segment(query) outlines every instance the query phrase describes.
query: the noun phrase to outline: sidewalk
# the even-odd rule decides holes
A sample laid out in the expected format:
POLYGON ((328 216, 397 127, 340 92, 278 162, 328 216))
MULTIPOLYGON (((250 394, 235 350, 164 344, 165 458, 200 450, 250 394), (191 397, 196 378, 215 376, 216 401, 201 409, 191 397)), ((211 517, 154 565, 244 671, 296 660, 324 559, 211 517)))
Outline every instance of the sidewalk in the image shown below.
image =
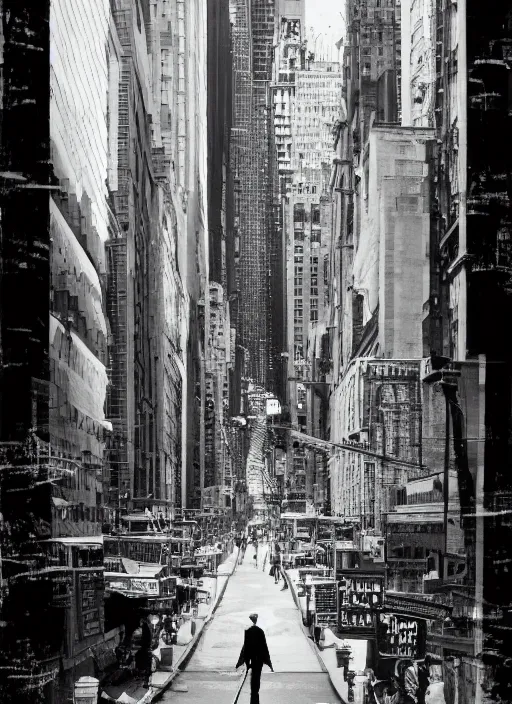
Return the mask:
POLYGON ((180 668, 192 654, 198 642, 205 627, 211 620, 224 595, 228 583, 230 578, 235 572, 238 558, 238 548, 234 548, 233 552, 225 561, 218 566, 216 579, 210 578, 210 582, 216 582, 215 596, 205 615, 194 619, 196 626, 196 631, 191 641, 185 645, 173 645, 173 672, 162 672, 157 670, 152 676, 150 689, 153 693, 151 698, 146 701, 153 701, 159 697, 162 693, 170 684, 180 668))
POLYGON ((264 629, 271 658, 275 672, 314 672, 323 673, 323 668, 312 643, 304 636, 301 621, 290 590, 281 591, 282 581, 277 586, 269 575, 270 566, 268 560, 264 572, 262 568, 262 559, 269 546, 262 544, 258 551, 258 569, 254 565, 254 548, 249 544, 244 560, 228 583, 224 597, 215 614, 215 618, 205 632, 187 667, 194 671, 214 670, 233 672, 244 640, 244 632, 251 624, 248 616, 255 611, 259 615, 257 625, 264 629))
MULTIPOLYGON (((344 703, 348 702, 348 684, 344 679, 343 668, 338 668, 336 653, 336 646, 341 646, 345 641, 336 637, 330 629, 325 629, 325 645, 323 649, 318 649, 312 638, 310 641, 317 655, 321 660, 328 673, 333 686, 344 703)), ((290 569, 285 572, 288 583, 295 602, 301 613, 301 618, 306 618, 306 597, 297 597, 297 582, 299 578, 299 573, 297 569, 290 569)), ((364 641, 359 641, 351 640, 350 642, 353 652, 353 661, 350 668, 354 670, 364 670, 366 666, 365 662, 366 658, 366 645, 364 641)), ((304 633, 310 638, 309 628, 303 625, 302 628, 304 633)))
MULTIPOLYGON (((103 701, 117 701, 126 704, 147 704, 158 699, 171 684, 182 666, 192 654, 207 623, 209 623, 223 596, 230 578, 235 569, 239 550, 235 548, 233 553, 217 568, 217 578, 204 578, 204 587, 211 589, 214 595, 210 604, 199 604, 199 616, 192 619, 196 625, 196 630, 194 635, 188 643, 183 645, 173 645, 173 656, 172 671, 162 671, 158 670, 152 674, 149 690, 142 688, 140 680, 124 683, 117 688, 110 688, 111 694, 119 690, 115 697, 108 698, 103 692, 102 697, 103 701)), ((158 657, 160 647, 155 652, 158 657)))

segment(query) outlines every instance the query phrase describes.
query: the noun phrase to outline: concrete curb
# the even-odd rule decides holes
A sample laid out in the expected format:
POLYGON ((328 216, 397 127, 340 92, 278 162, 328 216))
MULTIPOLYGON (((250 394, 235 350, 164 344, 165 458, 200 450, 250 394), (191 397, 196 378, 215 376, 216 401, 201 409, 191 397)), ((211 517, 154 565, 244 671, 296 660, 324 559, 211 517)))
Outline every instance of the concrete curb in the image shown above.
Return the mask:
POLYGON ((327 673, 332 687, 338 696, 342 704, 348 704, 338 689, 334 681, 330 671, 326 665, 317 649, 316 645, 310 640, 308 632, 302 621, 302 610, 290 578, 286 571, 283 570, 287 583, 292 593, 293 598, 298 610, 301 621, 301 625, 304 633, 308 635, 308 641, 316 656, 321 666, 323 672, 327 673))
MULTIPOLYGON (((304 634, 307 635, 308 644, 313 651, 318 661, 323 672, 329 673, 329 672, 317 650, 315 646, 314 642, 312 642, 309 636, 309 633, 303 623, 302 618, 302 610, 290 578, 286 571, 283 570, 288 586, 292 594, 293 599, 298 611, 300 620, 300 624, 302 628, 304 634)), ((337 691, 335 687, 333 686, 336 692, 337 691)))
POLYGON ((170 672, 168 680, 161 686, 155 685, 151 685, 151 689, 155 691, 149 701, 153 702, 158 700, 169 688, 172 684, 174 680, 183 670, 190 660, 206 627, 211 621, 224 595, 230 578, 236 570, 236 561, 233 570, 225 575, 217 575, 217 578, 221 577, 225 577, 225 581, 219 593, 215 598, 215 602, 211 611, 199 627, 187 648, 177 660, 172 672, 170 672))

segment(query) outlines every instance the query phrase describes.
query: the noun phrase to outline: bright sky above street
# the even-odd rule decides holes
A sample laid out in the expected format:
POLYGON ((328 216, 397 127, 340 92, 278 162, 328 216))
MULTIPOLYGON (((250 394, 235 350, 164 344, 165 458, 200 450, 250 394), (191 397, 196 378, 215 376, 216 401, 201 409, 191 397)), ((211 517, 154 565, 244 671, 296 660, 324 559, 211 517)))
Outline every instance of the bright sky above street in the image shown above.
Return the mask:
POLYGON ((344 7, 344 3, 339 0, 306 0, 306 23, 308 42, 312 49, 319 59, 330 60, 334 61, 338 59, 338 52, 334 45, 344 34, 344 22, 342 16, 344 7))

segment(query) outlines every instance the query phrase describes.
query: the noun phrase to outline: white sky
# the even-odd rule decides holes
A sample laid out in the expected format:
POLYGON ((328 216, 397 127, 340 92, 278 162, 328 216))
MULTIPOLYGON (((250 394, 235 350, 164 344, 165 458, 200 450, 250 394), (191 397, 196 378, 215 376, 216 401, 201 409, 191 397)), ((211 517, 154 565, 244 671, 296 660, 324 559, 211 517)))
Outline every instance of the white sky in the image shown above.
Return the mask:
POLYGON ((344 22, 342 16, 344 14, 345 4, 342 0, 306 0, 306 36, 308 37, 311 50, 315 51, 311 45, 320 32, 321 36, 316 39, 316 51, 317 57, 332 60, 337 60, 337 49, 333 46, 344 34, 344 22))

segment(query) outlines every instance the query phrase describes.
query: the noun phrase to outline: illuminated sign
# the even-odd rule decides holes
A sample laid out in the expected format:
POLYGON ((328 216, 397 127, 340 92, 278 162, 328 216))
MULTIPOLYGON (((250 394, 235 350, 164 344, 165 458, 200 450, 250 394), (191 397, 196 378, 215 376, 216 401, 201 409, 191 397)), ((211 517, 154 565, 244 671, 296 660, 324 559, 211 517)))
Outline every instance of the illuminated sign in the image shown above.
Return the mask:
POLYGON ((281 406, 278 400, 274 398, 270 398, 266 400, 266 415, 269 416, 279 415, 281 412, 281 406))
POLYGON ((384 562, 384 540, 382 537, 365 535, 363 538, 363 552, 369 552, 374 562, 378 562, 380 563, 384 562))

